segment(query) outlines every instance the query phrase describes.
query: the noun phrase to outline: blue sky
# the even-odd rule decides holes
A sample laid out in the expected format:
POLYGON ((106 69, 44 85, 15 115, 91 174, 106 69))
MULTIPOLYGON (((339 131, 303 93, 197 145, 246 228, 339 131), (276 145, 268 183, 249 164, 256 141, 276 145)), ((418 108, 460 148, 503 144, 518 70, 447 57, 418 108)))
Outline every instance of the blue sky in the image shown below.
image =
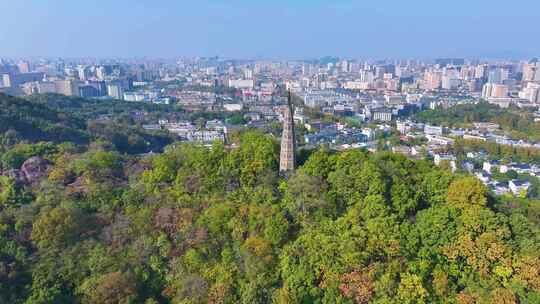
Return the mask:
POLYGON ((431 58, 443 56, 460 56, 472 58, 501 58, 506 57, 523 58, 540 55, 540 0, 455 0, 451 1, 431 0, 336 0, 332 1, 314 0, 193 0, 0 0, 0 56, 121 57, 137 57, 218 56, 240 58, 279 58, 288 59, 311 58, 329 55, 351 58, 431 58))

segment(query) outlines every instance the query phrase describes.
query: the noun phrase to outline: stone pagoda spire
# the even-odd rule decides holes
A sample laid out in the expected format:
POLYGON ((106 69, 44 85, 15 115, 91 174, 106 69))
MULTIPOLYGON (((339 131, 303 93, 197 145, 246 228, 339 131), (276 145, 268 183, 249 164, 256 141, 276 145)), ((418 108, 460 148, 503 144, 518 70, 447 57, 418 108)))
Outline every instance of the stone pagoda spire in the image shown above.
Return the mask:
POLYGON ((280 172, 284 173, 293 172, 295 168, 295 155, 296 149, 294 127, 294 121, 293 117, 294 115, 290 90, 288 93, 288 101, 284 111, 283 128, 281 143, 280 160, 280 172))

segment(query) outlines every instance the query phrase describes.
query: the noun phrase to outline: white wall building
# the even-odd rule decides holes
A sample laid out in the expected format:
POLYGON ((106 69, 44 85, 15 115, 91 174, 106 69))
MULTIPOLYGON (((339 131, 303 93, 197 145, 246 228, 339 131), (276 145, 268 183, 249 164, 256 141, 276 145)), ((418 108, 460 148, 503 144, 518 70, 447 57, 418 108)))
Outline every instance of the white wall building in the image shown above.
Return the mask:
POLYGON ((230 79, 228 83, 228 86, 233 88, 242 89, 252 89, 254 86, 254 80, 250 79, 241 79, 233 80, 235 79, 230 79))
POLYGON ((511 180, 510 182, 509 180, 509 187, 513 194, 517 196, 524 195, 526 196, 529 188, 530 187, 530 183, 528 182, 524 182, 515 180, 511 180))

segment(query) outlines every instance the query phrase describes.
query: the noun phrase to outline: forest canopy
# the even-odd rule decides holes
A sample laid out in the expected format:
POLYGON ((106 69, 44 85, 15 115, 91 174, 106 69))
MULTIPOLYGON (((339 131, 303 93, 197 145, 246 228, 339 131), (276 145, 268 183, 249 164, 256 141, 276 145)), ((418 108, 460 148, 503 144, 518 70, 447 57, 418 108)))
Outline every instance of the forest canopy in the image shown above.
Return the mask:
POLYGON ((451 127, 462 127, 469 128, 475 122, 487 122, 499 124, 502 130, 515 138, 536 142, 540 140, 540 122, 535 121, 532 113, 525 110, 514 108, 505 109, 498 106, 484 102, 476 104, 462 104, 451 107, 447 109, 439 108, 420 112, 414 115, 415 119, 421 122, 451 127))
POLYGON ((97 141, 104 141, 110 143, 117 150, 122 153, 135 154, 160 151, 167 145, 173 142, 173 137, 166 132, 156 131, 151 132, 143 130, 132 117, 134 112, 145 110, 149 113, 155 112, 163 114, 173 110, 168 108, 137 105, 133 103, 119 102, 113 106, 114 102, 88 100, 80 98, 55 95, 42 95, 30 96, 28 100, 0 94, 0 142, 4 150, 18 143, 26 143, 51 142, 57 144, 68 143, 84 147, 88 147, 90 143, 97 141), (100 116, 114 114, 115 118, 107 119, 100 119, 100 116))
MULTIPOLYGON (((360 150, 330 151, 323 148, 309 152, 293 175, 286 178, 278 174, 279 146, 275 138, 257 131, 248 131, 239 135, 235 149, 216 142, 212 147, 178 143, 166 146, 163 153, 140 155, 125 153, 120 148, 81 125, 88 142, 81 144, 20 138, 14 143, 5 139, 1 152, 2 174, 0 178, 0 303, 172 303, 177 304, 224 303, 540 303, 540 201, 494 196, 477 178, 452 173, 425 161, 414 161, 389 152, 370 153, 360 150)), ((0 108, 2 115, 25 121, 34 121, 10 113, 17 112, 14 105, 8 112, 0 108)), ((57 123, 69 125, 77 123, 51 116, 36 115, 57 123)), ((40 129, 45 122, 37 121, 30 127, 40 129)))

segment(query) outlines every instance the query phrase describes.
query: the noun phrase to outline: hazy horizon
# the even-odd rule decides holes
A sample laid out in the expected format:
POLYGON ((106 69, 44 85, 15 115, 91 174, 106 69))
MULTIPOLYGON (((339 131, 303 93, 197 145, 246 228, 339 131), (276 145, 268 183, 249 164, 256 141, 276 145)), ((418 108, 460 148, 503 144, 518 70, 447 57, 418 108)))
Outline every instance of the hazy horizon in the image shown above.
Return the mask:
POLYGON ((387 1, 360 3, 353 1, 296 1, 292 3, 284 0, 259 2, 241 0, 223 1, 200 0, 195 3, 180 3, 169 0, 156 1, 152 4, 128 0, 83 2, 62 0, 21 0, 0 3, 4 24, 0 29, 0 57, 146 58, 211 57, 293 60, 322 57, 327 55, 348 58, 374 59, 397 58, 431 59, 441 57, 462 57, 470 59, 525 59, 540 56, 540 43, 538 25, 540 17, 540 2, 531 0, 517 0, 510 5, 505 1, 472 1, 458 0, 444 4, 421 0, 403 2, 387 1))

